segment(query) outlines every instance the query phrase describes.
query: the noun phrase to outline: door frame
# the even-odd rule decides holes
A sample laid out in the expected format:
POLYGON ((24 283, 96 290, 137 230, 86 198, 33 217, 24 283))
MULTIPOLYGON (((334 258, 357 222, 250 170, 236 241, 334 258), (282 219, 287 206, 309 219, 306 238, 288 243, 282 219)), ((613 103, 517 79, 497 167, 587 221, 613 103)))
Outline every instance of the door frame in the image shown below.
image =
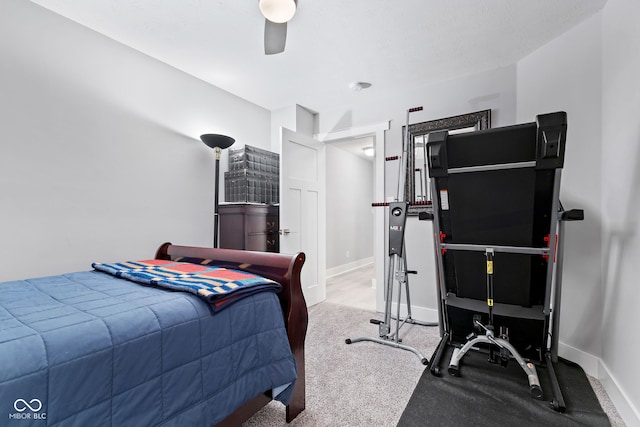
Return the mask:
MULTIPOLYGON (((371 202, 385 202, 385 131, 390 130, 390 120, 363 126, 359 126, 337 131, 315 134, 314 138, 323 143, 333 142, 337 140, 364 137, 365 136, 374 136, 375 151, 374 164, 374 200, 371 202)), ((374 239, 374 256, 373 254, 375 272, 374 281, 374 285, 376 289, 376 311, 380 312, 384 310, 384 284, 385 262, 386 258, 385 253, 385 213, 384 209, 374 209, 373 233, 374 239)))

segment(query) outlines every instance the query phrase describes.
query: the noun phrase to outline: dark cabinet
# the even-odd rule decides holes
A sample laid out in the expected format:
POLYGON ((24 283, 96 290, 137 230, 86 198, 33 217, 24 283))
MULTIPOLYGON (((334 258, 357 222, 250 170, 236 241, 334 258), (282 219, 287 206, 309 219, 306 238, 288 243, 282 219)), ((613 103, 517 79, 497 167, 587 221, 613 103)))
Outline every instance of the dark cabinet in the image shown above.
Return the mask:
POLYGON ((221 204, 218 211, 219 215, 220 240, 219 244, 221 248, 249 250, 268 252, 279 252, 279 209, 278 205, 232 203, 234 204, 221 204))

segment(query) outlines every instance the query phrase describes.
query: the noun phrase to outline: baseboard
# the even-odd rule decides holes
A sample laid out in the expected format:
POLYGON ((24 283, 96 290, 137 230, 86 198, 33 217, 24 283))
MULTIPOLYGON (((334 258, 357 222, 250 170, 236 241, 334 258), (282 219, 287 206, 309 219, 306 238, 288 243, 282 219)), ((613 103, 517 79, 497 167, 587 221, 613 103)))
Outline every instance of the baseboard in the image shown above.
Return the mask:
POLYGON ((633 404, 629 397, 619 385, 618 381, 615 378, 610 372, 604 363, 600 359, 600 370, 601 376, 598 378, 621 417, 627 426, 640 426, 640 408, 633 404))
POLYGON ((349 272, 373 263, 374 261, 373 257, 368 257, 345 264, 327 269, 326 272, 326 277, 327 279, 335 276, 349 272))
POLYGON ((559 342, 558 349, 558 356, 559 356, 572 362, 579 364, 586 373, 596 378, 600 378, 599 368, 601 365, 601 360, 597 357, 562 342, 559 342))
POLYGON ((571 361, 580 365, 586 373, 596 378, 600 381, 611 400, 627 426, 640 426, 640 412, 620 386, 618 382, 601 359, 597 357, 564 343, 560 342, 558 348, 558 353, 560 357, 571 361))

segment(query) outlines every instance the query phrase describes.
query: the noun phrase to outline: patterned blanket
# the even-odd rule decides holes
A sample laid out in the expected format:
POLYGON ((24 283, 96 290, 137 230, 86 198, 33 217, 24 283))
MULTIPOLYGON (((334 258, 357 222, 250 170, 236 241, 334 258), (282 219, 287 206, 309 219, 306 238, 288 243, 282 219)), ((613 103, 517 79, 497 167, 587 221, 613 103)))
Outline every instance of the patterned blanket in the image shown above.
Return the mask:
POLYGON ((208 302, 214 312, 219 311, 241 298, 260 292, 269 290, 277 292, 281 292, 281 285, 275 281, 250 273, 237 270, 186 263, 153 259, 155 260, 132 261, 117 263, 93 263, 92 267, 97 270, 138 283, 157 286, 171 290, 189 292, 198 296, 208 302))

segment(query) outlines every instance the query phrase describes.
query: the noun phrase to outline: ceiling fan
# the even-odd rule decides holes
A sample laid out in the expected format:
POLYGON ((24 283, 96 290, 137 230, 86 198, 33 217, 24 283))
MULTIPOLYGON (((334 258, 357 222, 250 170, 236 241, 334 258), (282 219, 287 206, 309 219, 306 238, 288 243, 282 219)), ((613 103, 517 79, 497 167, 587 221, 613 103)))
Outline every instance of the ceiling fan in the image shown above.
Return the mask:
POLYGON ((271 55, 280 53, 284 51, 286 42, 287 26, 287 22, 292 19, 295 14, 297 7, 297 0, 259 0, 259 6, 261 11, 265 17, 264 46, 266 55, 271 55))

